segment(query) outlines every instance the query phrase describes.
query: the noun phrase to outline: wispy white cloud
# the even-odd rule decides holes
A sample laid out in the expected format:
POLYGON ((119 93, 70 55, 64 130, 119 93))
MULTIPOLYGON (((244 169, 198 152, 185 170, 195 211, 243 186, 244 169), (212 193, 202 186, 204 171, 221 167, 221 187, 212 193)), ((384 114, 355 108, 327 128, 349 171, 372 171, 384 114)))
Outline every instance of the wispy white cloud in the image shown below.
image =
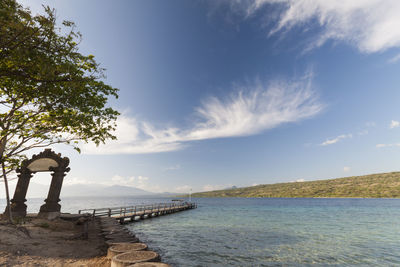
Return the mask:
POLYGON ((376 148, 393 147, 400 147, 400 143, 395 143, 393 144, 378 144, 377 143, 376 148))
POLYGON ((346 166, 344 167, 343 168, 344 173, 345 172, 349 172, 351 169, 350 167, 346 166))
POLYGON ((392 120, 389 127, 391 129, 396 128, 400 126, 400 122, 398 121, 392 120))
POLYGON ((238 92, 223 100, 213 97, 206 100, 201 107, 197 109, 197 113, 203 118, 203 122, 199 123, 192 129, 188 135, 188 139, 193 140, 198 140, 215 138, 253 135, 269 129, 274 128, 284 123, 293 122, 315 115, 323 108, 318 102, 315 94, 311 87, 311 76, 302 81, 288 82, 281 81, 268 84, 268 85, 258 82, 251 88, 241 87, 238 92))
POLYGON ((116 132, 117 140, 110 141, 105 145, 97 147, 93 144, 84 144, 82 148, 83 153, 90 154, 130 154, 153 153, 180 150, 191 141, 220 138, 246 136, 258 134, 264 131, 275 128, 285 123, 296 122, 316 115, 323 109, 323 105, 319 101, 312 84, 312 72, 297 80, 285 81, 277 81, 266 83, 258 81, 249 86, 237 86, 232 94, 225 98, 209 97, 202 102, 201 106, 195 109, 196 120, 192 121, 191 125, 185 128, 172 127, 162 128, 157 128, 147 121, 138 121, 137 119, 124 114, 118 119, 116 132))
POLYGON ((277 23, 270 33, 271 34, 284 31, 286 32, 298 26, 309 29, 314 26, 318 26, 320 30, 309 48, 318 47, 322 45, 329 40, 334 40, 343 41, 351 44, 362 52, 367 53, 381 52, 387 49, 400 46, 400 1, 396 0, 355 0, 347 1, 325 0, 240 0, 231 2, 231 6, 235 6, 235 11, 239 10, 239 5, 248 17, 257 12, 262 12, 264 7, 270 4, 279 4, 283 7, 277 23))
POLYGON ((110 140, 104 145, 97 146, 93 143, 82 144, 82 152, 85 154, 139 154, 175 151, 183 148, 181 133, 178 133, 179 129, 169 128, 158 130, 154 129, 148 122, 138 122, 136 118, 128 116, 127 114, 122 114, 117 120, 117 126, 114 134, 117 138, 117 140, 110 140))
POLYGON ((331 139, 328 139, 319 145, 323 146, 330 145, 331 145, 336 143, 343 139, 350 138, 352 138, 352 134, 343 134, 345 135, 340 135, 336 137, 331 139))

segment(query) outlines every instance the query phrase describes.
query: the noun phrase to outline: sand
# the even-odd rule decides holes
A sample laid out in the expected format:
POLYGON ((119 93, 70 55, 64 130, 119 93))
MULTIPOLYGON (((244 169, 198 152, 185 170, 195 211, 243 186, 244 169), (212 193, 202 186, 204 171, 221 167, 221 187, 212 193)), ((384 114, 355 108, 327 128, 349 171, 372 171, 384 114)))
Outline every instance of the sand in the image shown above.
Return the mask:
POLYGON ((77 225, 75 221, 69 221, 61 219, 57 219, 52 221, 36 218, 28 217, 25 221, 16 225, 12 225, 2 218, 0 221, 0 266, 50 266, 54 267, 61 266, 86 266, 101 267, 110 266, 110 262, 106 258, 107 247, 100 233, 99 223, 91 220, 88 224, 89 234, 87 240, 83 239, 83 225, 77 225))

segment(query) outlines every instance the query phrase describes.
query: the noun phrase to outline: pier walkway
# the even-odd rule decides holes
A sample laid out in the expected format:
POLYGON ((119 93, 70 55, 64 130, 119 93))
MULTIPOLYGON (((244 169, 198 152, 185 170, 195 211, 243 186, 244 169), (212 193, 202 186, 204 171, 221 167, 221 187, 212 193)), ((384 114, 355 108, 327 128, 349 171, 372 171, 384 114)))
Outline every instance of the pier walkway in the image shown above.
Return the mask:
POLYGON ((144 205, 130 206, 109 208, 87 209, 79 210, 79 214, 88 213, 93 217, 110 217, 118 220, 121 224, 126 222, 126 220, 130 221, 134 221, 137 219, 142 219, 154 217, 173 213, 186 210, 191 209, 197 208, 197 204, 189 202, 181 202, 179 203, 160 203, 149 205, 144 205))

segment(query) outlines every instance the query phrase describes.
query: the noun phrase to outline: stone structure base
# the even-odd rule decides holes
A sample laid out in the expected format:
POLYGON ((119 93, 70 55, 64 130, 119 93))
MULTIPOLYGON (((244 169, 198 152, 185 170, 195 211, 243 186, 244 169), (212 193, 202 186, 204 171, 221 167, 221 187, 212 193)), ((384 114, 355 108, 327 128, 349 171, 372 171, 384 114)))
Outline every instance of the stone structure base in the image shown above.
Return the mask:
MULTIPOLYGON (((12 214, 13 219, 19 218, 23 218, 26 217, 26 213, 27 215, 26 211, 13 211, 11 212, 12 214)), ((3 214, 4 216, 8 218, 9 217, 9 213, 7 209, 3 214)))
POLYGON ((62 212, 44 212, 40 211, 38 214, 38 217, 41 218, 49 220, 53 220, 60 217, 61 213, 62 212))

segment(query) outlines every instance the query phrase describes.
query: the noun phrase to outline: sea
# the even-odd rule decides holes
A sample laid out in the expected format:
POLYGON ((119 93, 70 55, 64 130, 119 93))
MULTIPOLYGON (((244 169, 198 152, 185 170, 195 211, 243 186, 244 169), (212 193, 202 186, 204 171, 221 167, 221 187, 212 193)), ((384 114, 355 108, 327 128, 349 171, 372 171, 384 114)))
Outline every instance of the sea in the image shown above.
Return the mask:
MULTIPOLYGON (((150 249, 159 253, 163 261, 174 266, 340 266, 400 266, 400 199, 353 199, 297 198, 196 198, 191 200, 197 203, 199 208, 127 224, 125 226, 150 247, 150 249)), ((123 206, 171 202, 167 197, 162 199, 123 197, 119 198, 63 198, 61 202, 63 212, 76 213, 79 209, 123 206)), ((28 212, 37 212, 44 199, 27 199, 28 212)), ((4 201, 1 202, 0 208, 4 210, 4 201)))

